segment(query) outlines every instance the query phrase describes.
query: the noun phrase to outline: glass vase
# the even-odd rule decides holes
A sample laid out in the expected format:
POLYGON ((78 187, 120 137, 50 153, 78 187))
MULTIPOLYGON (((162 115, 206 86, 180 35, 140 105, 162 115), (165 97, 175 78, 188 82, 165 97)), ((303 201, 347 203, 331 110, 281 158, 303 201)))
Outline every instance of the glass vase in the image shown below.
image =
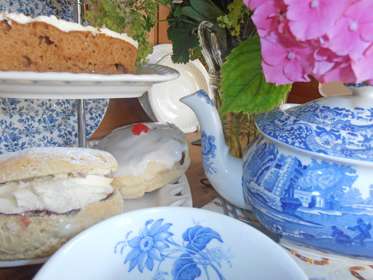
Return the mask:
MULTIPOLYGON (((210 86, 214 96, 215 101, 218 111, 220 111, 223 92, 220 90, 221 72, 221 68, 225 59, 233 48, 238 44, 237 40, 229 36, 228 32, 217 25, 207 21, 204 21, 199 25, 198 32, 203 57, 208 68, 210 79, 210 86)), ((224 131, 226 142, 230 149, 231 154, 239 158, 243 156, 250 145, 254 140, 258 133, 255 124, 254 115, 245 113, 230 113, 223 115, 221 113, 221 119, 223 123, 224 131)), ((248 36, 253 29, 249 26, 244 26, 243 36, 248 36)))

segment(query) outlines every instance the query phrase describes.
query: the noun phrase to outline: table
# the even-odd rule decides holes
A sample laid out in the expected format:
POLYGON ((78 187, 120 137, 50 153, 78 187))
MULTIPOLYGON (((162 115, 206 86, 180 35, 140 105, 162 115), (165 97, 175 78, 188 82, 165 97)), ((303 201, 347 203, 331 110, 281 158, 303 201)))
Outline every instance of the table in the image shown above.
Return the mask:
MULTIPOLYGON (((190 144, 191 166, 187 172, 187 176, 190 184, 193 198, 194 207, 201 207, 203 206, 217 197, 217 194, 209 183, 204 174, 202 166, 200 146, 190 144)), ((31 279, 37 272, 40 269, 41 265, 32 265, 28 266, 12 268, 0 268, 0 280, 27 280, 31 279)), ((199 133, 188 134, 187 137, 189 142, 191 143, 199 139, 199 133)))

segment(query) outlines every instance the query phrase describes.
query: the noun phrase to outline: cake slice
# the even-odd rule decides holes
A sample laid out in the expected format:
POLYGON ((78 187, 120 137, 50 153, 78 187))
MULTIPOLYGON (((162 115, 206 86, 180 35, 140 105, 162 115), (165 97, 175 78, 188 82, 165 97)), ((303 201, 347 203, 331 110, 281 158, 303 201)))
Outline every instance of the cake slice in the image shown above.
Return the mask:
POLYGON ((0 13, 0 71, 21 71, 89 73, 111 74, 134 73, 138 46, 137 42, 125 34, 120 34, 109 30, 105 28, 99 29, 89 26, 83 26, 76 23, 60 20, 53 16, 50 17, 42 16, 35 18, 28 17, 22 14, 18 14, 0 13))

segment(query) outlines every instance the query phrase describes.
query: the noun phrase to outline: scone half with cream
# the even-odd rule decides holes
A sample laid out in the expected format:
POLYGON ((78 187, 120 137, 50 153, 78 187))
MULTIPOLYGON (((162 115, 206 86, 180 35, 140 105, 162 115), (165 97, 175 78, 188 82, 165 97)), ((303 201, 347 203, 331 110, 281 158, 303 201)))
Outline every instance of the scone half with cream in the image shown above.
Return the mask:
POLYGON ((110 152, 117 160, 119 165, 118 169, 114 174, 114 180, 113 185, 119 188, 124 199, 133 199, 142 197, 145 193, 154 191, 176 181, 183 175, 190 165, 190 160, 188 144, 182 131, 172 124, 148 123, 138 123, 123 127, 115 130, 101 141, 97 144, 96 148, 110 152))
POLYGON ((123 212, 123 200, 111 185, 113 172, 117 169, 117 161, 108 153, 92 149, 72 148, 37 148, 18 152, 0 155, 0 260, 10 260, 39 258, 48 256, 55 252, 63 243, 84 229, 104 219, 123 212))

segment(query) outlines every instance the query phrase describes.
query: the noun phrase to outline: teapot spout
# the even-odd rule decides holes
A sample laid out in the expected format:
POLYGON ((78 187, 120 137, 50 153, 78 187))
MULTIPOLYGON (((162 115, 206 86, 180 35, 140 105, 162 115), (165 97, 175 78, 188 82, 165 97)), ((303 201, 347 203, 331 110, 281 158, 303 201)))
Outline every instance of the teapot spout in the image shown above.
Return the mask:
POLYGON ((218 112, 213 102, 205 91, 201 90, 193 94, 182 98, 180 101, 190 107, 196 114, 200 124, 201 132, 202 157, 204 170, 210 182, 218 193, 229 202, 238 207, 245 209, 249 208, 245 203, 242 190, 242 179, 243 161, 230 155, 229 149, 226 145, 222 126, 218 112))

